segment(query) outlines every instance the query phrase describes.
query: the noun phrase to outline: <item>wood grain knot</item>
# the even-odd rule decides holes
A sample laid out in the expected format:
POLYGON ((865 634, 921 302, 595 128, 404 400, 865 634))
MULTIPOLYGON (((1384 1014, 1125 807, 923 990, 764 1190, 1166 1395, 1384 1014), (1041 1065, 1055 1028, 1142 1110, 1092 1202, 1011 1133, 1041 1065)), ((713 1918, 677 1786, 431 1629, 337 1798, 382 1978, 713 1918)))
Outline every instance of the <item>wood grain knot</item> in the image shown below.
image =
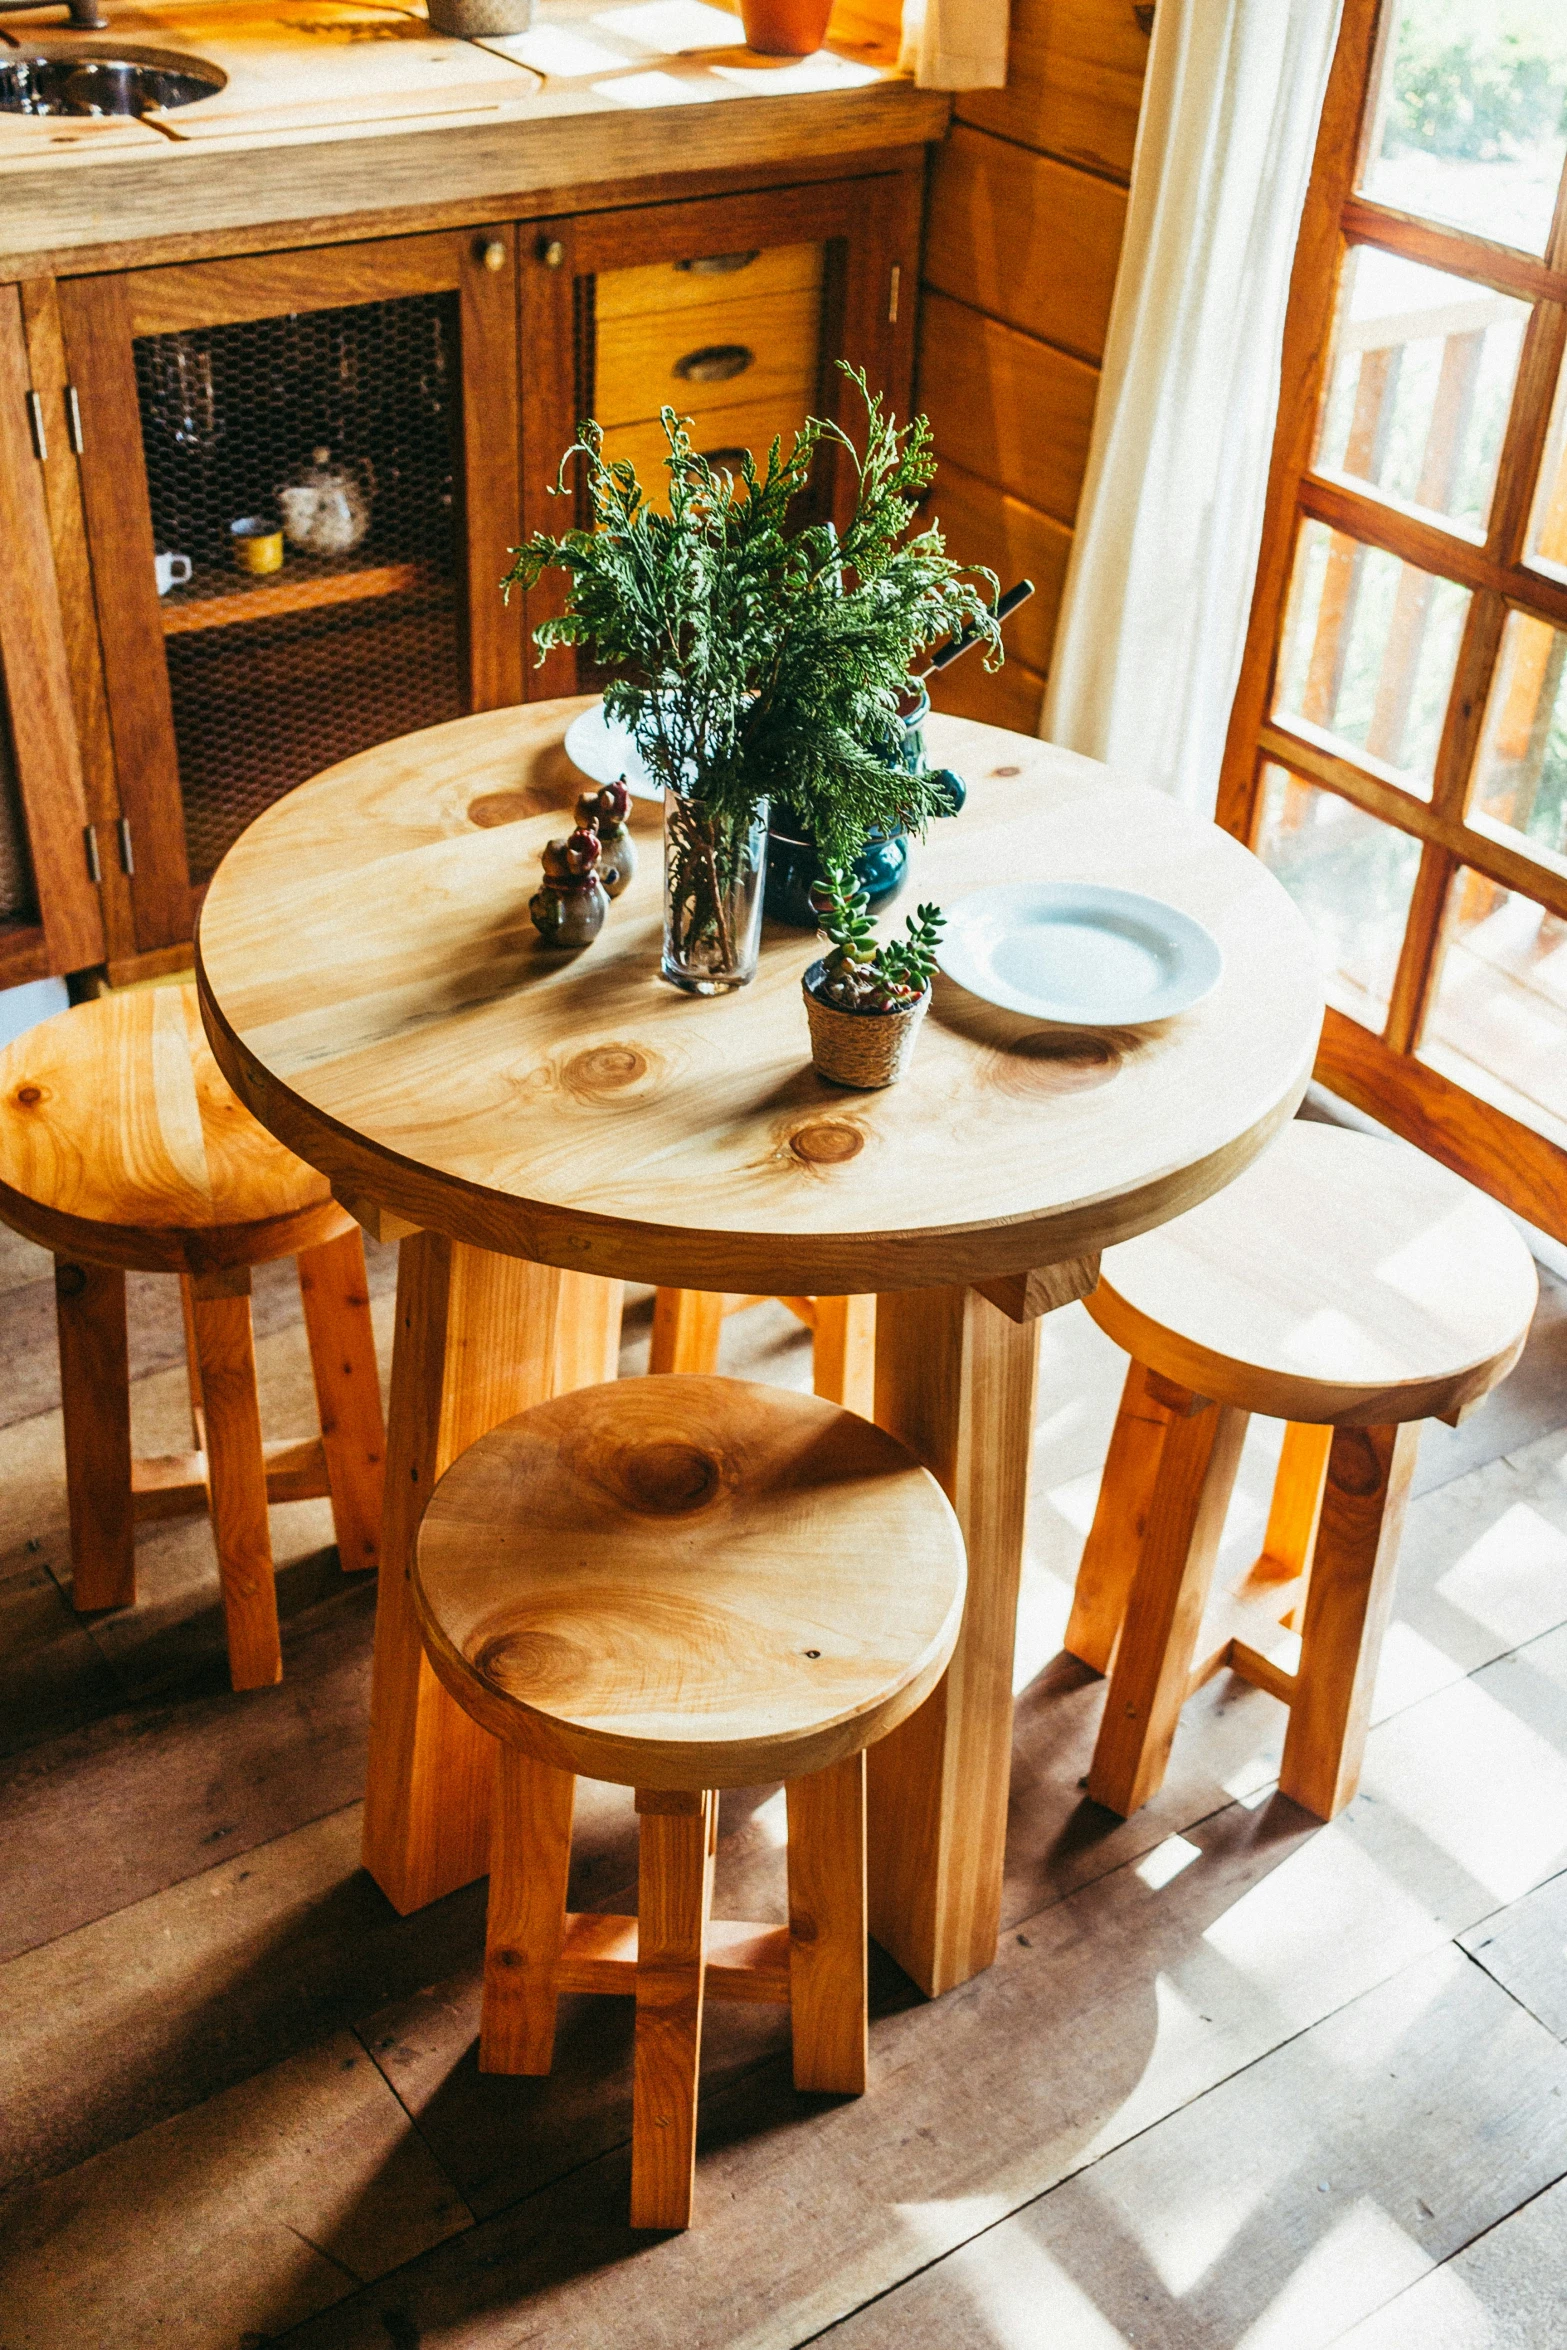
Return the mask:
POLYGON ((465 813, 469 822, 480 828, 496 828, 554 809, 558 804, 558 794, 549 791, 523 787, 482 794, 469 803, 465 813))
POLYGON ((30 1108, 35 1106, 43 1100, 43 1090, 35 1084, 27 1084, 18 1089, 13 1099, 17 1107, 30 1108))
POLYGON ((561 1082, 576 1099, 590 1101, 621 1092, 653 1072, 653 1063, 649 1055, 639 1046, 615 1043, 588 1048, 572 1057, 561 1068, 561 1082))
POLYGON ((989 772, 993 778, 1012 778, 1018 776, 1021 772, 1020 766, 1014 764, 996 766, 989 772))
POLYGON ((1022 1099, 1092 1090, 1112 1082, 1119 1073, 1128 1047, 1114 1032, 1053 1029, 1030 1031, 997 1052, 991 1068, 992 1080, 1003 1093, 1022 1099))
POLYGON ((721 1462, 698 1446, 671 1439, 628 1449, 618 1458, 616 1482, 625 1500, 636 1510, 659 1516, 686 1515, 705 1507, 723 1488, 721 1462))
POLYGON ((1363 1498, 1374 1495, 1382 1484, 1382 1473, 1376 1450, 1368 1434, 1358 1429, 1336 1430, 1329 1461, 1329 1482, 1337 1489, 1351 1496, 1363 1498))
POLYGON ((866 1137, 861 1129, 846 1120, 818 1119, 796 1131, 790 1139, 790 1148, 794 1155, 807 1165, 816 1166, 840 1164, 852 1159, 864 1148, 866 1137))

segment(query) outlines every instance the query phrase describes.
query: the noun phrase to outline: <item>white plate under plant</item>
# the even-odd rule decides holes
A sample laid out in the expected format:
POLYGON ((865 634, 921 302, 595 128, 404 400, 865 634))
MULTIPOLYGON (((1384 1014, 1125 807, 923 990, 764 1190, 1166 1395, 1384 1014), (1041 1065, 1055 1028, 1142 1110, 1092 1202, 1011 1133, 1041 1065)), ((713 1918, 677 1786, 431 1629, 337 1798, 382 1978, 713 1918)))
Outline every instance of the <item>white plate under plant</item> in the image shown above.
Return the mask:
POLYGON ((975 892, 952 907, 938 956, 939 967, 962 987, 999 1007, 1036 1018, 1082 1026, 1127 1026, 1162 1019, 1189 1009, 1211 993, 1223 973, 1223 952, 1209 931, 1191 916, 1152 897, 1094 882, 1011 883, 975 892))

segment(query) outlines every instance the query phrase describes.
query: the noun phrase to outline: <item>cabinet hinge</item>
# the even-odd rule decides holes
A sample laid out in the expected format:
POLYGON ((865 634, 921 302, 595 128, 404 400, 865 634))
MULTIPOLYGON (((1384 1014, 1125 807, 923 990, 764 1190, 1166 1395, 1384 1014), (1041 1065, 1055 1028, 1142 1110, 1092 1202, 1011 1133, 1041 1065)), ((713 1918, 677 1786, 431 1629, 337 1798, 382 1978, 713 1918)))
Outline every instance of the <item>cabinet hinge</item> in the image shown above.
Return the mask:
POLYGON ((901 265, 891 265, 888 317, 888 324, 896 324, 898 319, 901 281, 901 265))
POLYGON ((48 449, 42 400, 37 390, 29 390, 26 396, 28 408, 32 441, 37 459, 41 462, 47 461, 48 449))
POLYGON ((75 384, 66 384, 65 397, 69 437, 73 451, 79 455, 84 454, 84 439, 79 398, 75 384))
POLYGON ((117 832, 122 872, 127 876, 134 875, 135 867, 130 820, 122 815, 117 821, 117 832))
POLYGON ((83 828, 87 868, 90 881, 96 885, 101 885, 103 876, 100 858, 93 825, 89 824, 83 828))

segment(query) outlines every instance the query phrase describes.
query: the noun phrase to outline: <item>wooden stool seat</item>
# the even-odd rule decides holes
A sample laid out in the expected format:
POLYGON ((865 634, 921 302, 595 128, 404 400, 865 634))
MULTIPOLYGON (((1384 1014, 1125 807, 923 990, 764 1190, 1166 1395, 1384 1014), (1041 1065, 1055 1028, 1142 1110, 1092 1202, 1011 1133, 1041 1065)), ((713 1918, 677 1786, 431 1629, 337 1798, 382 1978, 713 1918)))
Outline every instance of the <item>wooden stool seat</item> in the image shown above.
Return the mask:
POLYGON ((43 1022, 0 1052, 0 1218, 55 1255, 75 1606, 85 1612, 135 1602, 134 1522, 211 1509, 235 1687, 276 1682, 281 1672, 267 1502, 330 1495, 343 1567, 377 1564, 384 1437, 361 1237, 320 1176, 263 1129, 229 1090, 204 1037, 193 984, 114 992, 43 1022), (125 1271, 181 1275, 192 1395, 193 1451, 154 1460, 131 1460, 125 1271), (322 1428, 320 1439, 262 1445, 249 1295, 253 1266, 297 1255, 322 1428))
POLYGON ((441 1683, 500 1743, 481 2045, 483 2070, 548 2072, 559 1990, 633 1993, 637 2000, 632 2225, 677 2228, 689 2223, 702 1995, 789 2002, 798 2086, 857 2094, 866 2082, 864 1750, 922 1703, 946 1667, 959 1631, 967 1572, 958 1521, 935 1479, 887 1432, 821 1399, 706 1375, 655 1375, 570 1393, 504 1424, 462 1454, 438 1484, 418 1536, 414 1591, 428 1652, 441 1683), (788 1781, 790 1927, 709 1920, 718 1788, 788 1781), (567 1914, 565 1904, 575 1774, 633 1786, 643 1818, 638 1918, 567 1914))
POLYGON ((1459 1419, 1508 1373, 1524 1345, 1538 1292, 1532 1257, 1500 1209, 1432 1160, 1388 1142, 1298 1120, 1229 1188, 1166 1226, 1106 1252, 1088 1311, 1132 1358, 1068 1627, 1067 1648, 1111 1679, 1088 1792, 1125 1815, 1161 1784, 1181 1704, 1216 1671, 1232 1668, 1291 1707, 1280 1786, 1308 1809, 1330 1818, 1354 1795, 1421 1419, 1459 1419), (1250 1412, 1288 1422, 1263 1551, 1242 1586, 1208 1610, 1209 1585, 1250 1412))

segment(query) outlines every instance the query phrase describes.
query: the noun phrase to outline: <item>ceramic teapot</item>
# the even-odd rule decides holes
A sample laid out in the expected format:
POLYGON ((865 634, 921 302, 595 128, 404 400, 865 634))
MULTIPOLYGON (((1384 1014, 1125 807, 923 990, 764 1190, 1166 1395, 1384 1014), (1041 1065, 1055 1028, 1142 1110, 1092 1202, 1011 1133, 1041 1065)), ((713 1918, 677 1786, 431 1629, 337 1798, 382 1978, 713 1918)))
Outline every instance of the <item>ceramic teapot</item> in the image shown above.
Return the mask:
POLYGON ((368 459, 333 465, 329 448, 319 447, 312 451, 312 463, 296 480, 279 486, 276 493, 287 540, 297 549, 320 556, 344 555, 359 546, 368 532, 375 486, 373 470, 368 459))

